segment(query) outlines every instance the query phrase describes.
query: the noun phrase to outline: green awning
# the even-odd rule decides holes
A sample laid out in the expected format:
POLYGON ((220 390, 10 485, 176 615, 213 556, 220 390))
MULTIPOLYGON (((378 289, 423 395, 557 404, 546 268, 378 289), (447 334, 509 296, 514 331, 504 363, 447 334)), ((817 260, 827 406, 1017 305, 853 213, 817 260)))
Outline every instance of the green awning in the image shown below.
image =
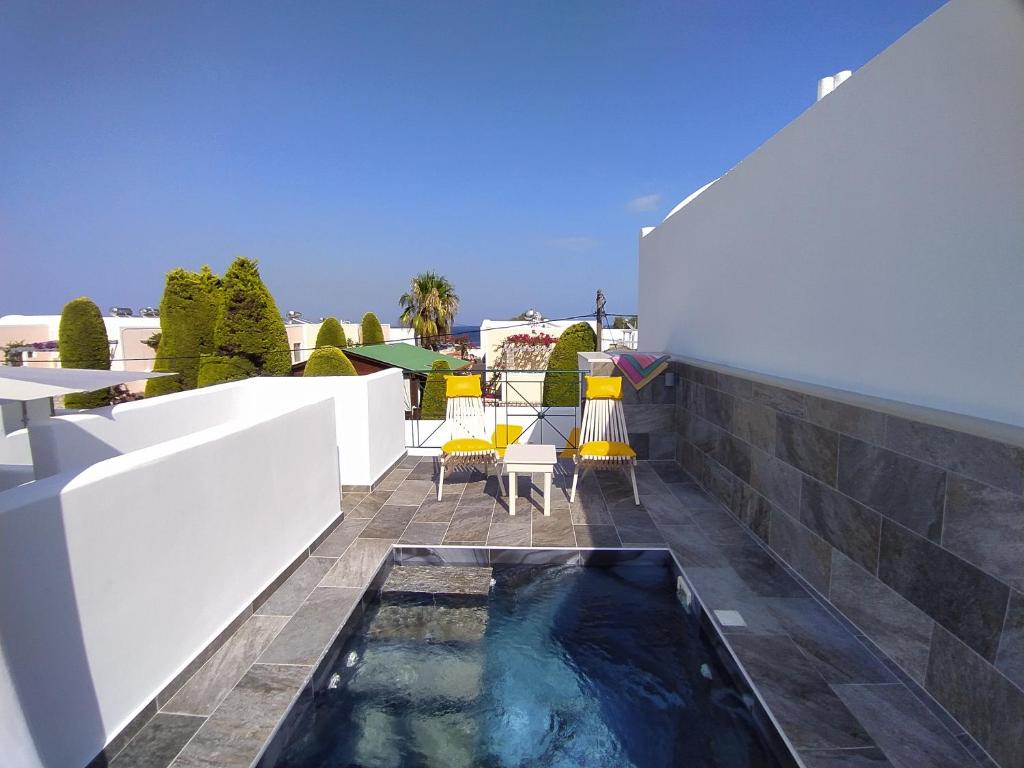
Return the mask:
POLYGON ((349 357, 367 360, 414 372, 429 372, 436 360, 445 360, 452 370, 458 370, 470 365, 471 362, 402 342, 389 344, 378 344, 347 348, 343 350, 349 357))

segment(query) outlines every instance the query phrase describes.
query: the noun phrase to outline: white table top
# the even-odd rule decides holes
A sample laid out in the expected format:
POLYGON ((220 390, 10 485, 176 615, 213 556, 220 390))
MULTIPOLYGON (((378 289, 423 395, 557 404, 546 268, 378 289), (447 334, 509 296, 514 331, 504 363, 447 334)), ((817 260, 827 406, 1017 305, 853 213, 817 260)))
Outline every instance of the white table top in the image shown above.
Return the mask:
POLYGON ((513 444, 507 448, 504 457, 504 464, 556 464, 557 459, 555 446, 539 444, 513 444))

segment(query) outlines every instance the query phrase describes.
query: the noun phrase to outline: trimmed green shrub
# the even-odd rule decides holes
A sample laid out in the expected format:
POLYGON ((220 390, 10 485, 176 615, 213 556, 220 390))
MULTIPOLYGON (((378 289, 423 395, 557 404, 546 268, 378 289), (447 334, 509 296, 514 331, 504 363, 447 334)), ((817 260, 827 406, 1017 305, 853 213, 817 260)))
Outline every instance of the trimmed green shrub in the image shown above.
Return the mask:
POLYGON ((348 357, 339 349, 333 346, 326 346, 315 349, 306 363, 303 375, 307 377, 314 376, 356 376, 357 372, 348 357))
MULTIPOLYGON (((79 297, 68 302, 63 308, 58 333, 58 347, 62 368, 105 370, 110 370, 110 348, 101 312, 95 303, 87 297, 79 297)), ((64 397, 64 406, 71 409, 84 409, 100 407, 111 404, 112 391, 108 388, 89 392, 69 394, 64 397)))
POLYGON ((596 334, 588 323, 579 322, 566 329, 559 338, 549 358, 543 386, 543 406, 575 406, 579 405, 580 391, 578 374, 573 372, 578 368, 577 352, 596 351, 596 334), (554 371, 567 371, 560 374, 554 371))
POLYGON ((445 376, 450 374, 451 370, 447 361, 437 359, 432 366, 432 371, 428 374, 422 397, 420 412, 421 419, 445 419, 447 401, 445 376))
POLYGON ((334 317, 327 317, 323 322, 318 332, 315 344, 316 348, 329 346, 341 349, 347 347, 348 343, 343 328, 338 320, 334 317))
POLYGON ((145 392, 147 398, 197 388, 201 356, 211 354, 214 346, 214 331, 220 299, 220 280, 207 265, 199 272, 192 272, 179 268, 168 273, 160 308, 161 333, 153 371, 175 371, 177 375, 148 380, 145 392))
POLYGON ((384 336, 381 324, 375 314, 371 312, 367 312, 362 318, 361 327, 361 341, 362 345, 381 344, 385 342, 384 336))
POLYGON ((204 386, 243 378, 247 375, 282 376, 291 373, 291 357, 285 325, 273 298, 260 277, 256 260, 238 256, 226 272, 222 284, 222 300, 219 306, 214 334, 214 353, 222 361, 211 361, 205 374, 201 365, 200 385, 204 386), (237 363, 229 366, 228 361, 237 363))
POLYGON ((200 360, 198 375, 198 387, 204 387, 256 376, 258 372, 253 363, 244 357, 229 357, 214 355, 203 355, 200 360))

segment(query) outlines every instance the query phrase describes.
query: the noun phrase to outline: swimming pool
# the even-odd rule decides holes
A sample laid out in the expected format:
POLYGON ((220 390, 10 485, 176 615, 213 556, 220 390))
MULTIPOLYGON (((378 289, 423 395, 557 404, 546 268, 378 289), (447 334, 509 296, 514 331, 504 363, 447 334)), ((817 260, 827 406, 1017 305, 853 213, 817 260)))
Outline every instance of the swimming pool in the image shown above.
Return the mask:
POLYGON ((291 726, 275 764, 280 768, 426 766, 538 766, 764 768, 780 766, 752 715, 753 699, 734 685, 700 623, 677 600, 674 572, 669 565, 496 567, 486 601, 381 602, 371 606, 321 679, 327 680, 291 726))

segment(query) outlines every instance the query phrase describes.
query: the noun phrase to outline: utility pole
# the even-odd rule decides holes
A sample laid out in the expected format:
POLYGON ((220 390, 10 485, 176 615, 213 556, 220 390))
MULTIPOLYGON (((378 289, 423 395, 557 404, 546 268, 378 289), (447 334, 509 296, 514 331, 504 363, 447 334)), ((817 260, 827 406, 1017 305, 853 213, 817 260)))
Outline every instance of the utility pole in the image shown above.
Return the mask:
POLYGON ((602 351, 602 331, 605 314, 604 310, 605 304, 605 298, 602 290, 598 289, 596 295, 596 347, 598 352, 602 351))

